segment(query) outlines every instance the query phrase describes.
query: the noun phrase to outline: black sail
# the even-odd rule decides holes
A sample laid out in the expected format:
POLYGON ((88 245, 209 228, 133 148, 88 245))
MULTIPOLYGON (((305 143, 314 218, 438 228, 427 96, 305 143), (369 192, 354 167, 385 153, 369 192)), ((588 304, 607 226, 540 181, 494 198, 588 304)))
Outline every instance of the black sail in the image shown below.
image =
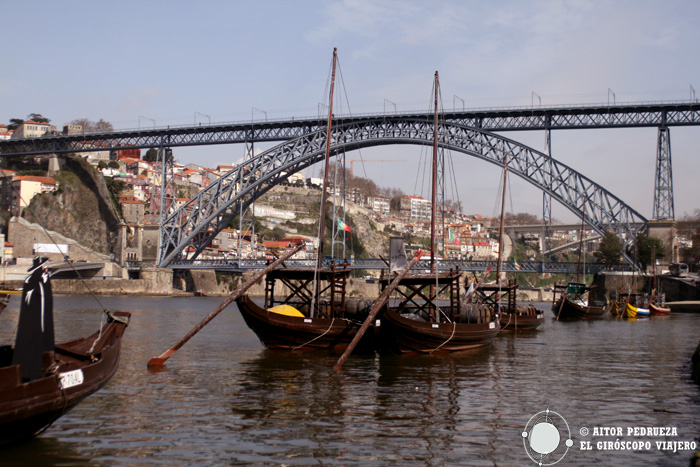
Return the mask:
POLYGON ((36 259, 34 265, 24 283, 16 341, 12 364, 21 366, 23 380, 34 380, 42 377, 42 352, 51 352, 55 350, 54 335, 53 307, 51 287, 49 274, 36 259))

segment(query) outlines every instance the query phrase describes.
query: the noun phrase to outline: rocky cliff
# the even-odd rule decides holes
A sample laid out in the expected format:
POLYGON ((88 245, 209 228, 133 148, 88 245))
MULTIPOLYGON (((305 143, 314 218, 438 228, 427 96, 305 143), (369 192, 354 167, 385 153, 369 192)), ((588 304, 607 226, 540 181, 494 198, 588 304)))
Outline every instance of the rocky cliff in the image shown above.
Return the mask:
POLYGON ((109 192, 102 176, 80 157, 70 156, 66 158, 64 169, 53 176, 59 184, 59 189, 53 193, 46 193, 35 197, 28 208, 23 213, 23 217, 32 222, 40 224, 49 229, 71 238, 95 251, 106 254, 113 253, 117 242, 119 217, 111 201, 109 192))

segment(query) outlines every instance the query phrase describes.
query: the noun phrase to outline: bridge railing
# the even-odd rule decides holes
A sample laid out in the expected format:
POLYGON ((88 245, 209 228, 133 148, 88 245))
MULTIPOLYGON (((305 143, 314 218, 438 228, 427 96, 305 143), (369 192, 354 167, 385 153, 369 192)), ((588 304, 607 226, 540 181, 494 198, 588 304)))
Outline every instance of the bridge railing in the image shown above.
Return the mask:
MULTIPOLYGON (((512 112, 551 111, 597 110, 614 108, 619 109, 633 108, 637 111, 644 111, 639 107, 660 106, 689 105, 698 104, 698 99, 692 100, 647 101, 635 101, 611 103, 586 103, 551 105, 538 105, 475 107, 460 109, 446 109, 445 114, 447 118, 459 115, 512 112)), ((59 133, 50 135, 50 137, 66 137, 73 138, 78 137, 116 135, 123 133, 146 133, 193 129, 198 128, 211 130, 220 127, 251 125, 266 125, 270 126, 307 123, 319 120, 325 121, 325 116, 311 115, 287 117, 283 116, 274 119, 256 118, 208 123, 158 125, 149 127, 128 127, 116 129, 109 131, 84 131, 80 133, 65 135, 59 133)), ((409 110, 390 113, 382 111, 351 114, 338 114, 334 117, 339 120, 352 119, 375 118, 385 116, 401 116, 430 115, 426 110, 409 110)), ((22 138, 11 141, 15 143, 27 142, 38 138, 22 138)))
MULTIPOLYGON (((603 271, 633 271, 632 265, 623 264, 610 265, 601 263, 589 263, 582 265, 576 262, 556 262, 525 261, 521 262, 503 262, 500 269, 504 272, 541 273, 562 274, 576 274, 581 267, 581 273, 594 274, 603 271)), ((234 259, 197 259, 192 261, 186 260, 174 260, 167 266, 172 269, 208 269, 232 271, 241 271, 257 269, 262 269, 271 261, 267 259, 234 259)), ((490 268, 495 271, 497 267, 497 261, 481 260, 437 260, 436 265, 438 270, 458 269, 471 272, 482 272, 490 268)), ((360 270, 375 270, 388 269, 386 263, 380 259, 356 259, 349 264, 349 269, 360 270)), ((313 259, 296 260, 292 259, 285 262, 286 267, 310 269, 314 268, 317 262, 313 259)), ((421 260, 414 266, 413 271, 424 272, 429 271, 430 265, 428 260, 421 260)))

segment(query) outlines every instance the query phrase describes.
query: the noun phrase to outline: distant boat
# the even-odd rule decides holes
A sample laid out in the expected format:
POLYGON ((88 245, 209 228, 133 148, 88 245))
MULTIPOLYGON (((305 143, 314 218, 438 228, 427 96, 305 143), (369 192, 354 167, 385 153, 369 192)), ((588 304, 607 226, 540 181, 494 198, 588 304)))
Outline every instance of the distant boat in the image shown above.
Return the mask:
POLYGON ((663 316, 668 315, 671 313, 671 309, 655 303, 652 300, 649 304, 649 310, 652 316, 663 316))
POLYGON ((85 398, 105 385, 116 371, 119 361, 122 336, 129 322, 130 314, 126 312, 108 312, 107 324, 92 335, 59 344, 54 344, 53 325, 53 304, 49 274, 36 259, 24 286, 16 341, 14 346, 7 345, 0 347, 0 445, 7 446, 35 436, 45 430, 57 419, 85 398))
MULTIPOLYGON (((526 306, 517 305, 517 290, 518 286, 515 281, 504 285, 500 283, 502 256, 503 248, 499 246, 496 276, 497 284, 476 287, 474 294, 477 302, 489 306, 493 313, 499 316, 501 328, 505 330, 531 330, 539 328, 545 321, 544 313, 531 303, 526 306)), ((501 203, 501 210, 499 232, 499 245, 503 245, 504 237, 505 203, 507 182, 508 158, 504 156, 504 164, 501 203)))
POLYGON ((514 283, 501 286, 497 284, 493 285, 483 285, 479 287, 475 293, 477 303, 473 304, 469 303, 462 306, 470 306, 478 309, 479 306, 487 306, 495 312, 498 312, 500 324, 503 330, 530 330, 537 329, 545 322, 544 311, 537 309, 533 304, 523 305, 518 305, 516 301, 518 285, 514 283))
POLYGON ((590 300, 590 292, 592 288, 580 283, 571 282, 566 285, 555 285, 553 298, 552 311, 556 319, 562 321, 566 321, 590 319, 599 319, 603 317, 605 313, 604 303, 590 300), (557 292, 561 293, 557 299, 557 292))
POLYGON ((651 313, 649 309, 637 307, 629 303, 625 303, 625 308, 623 312, 623 317, 628 318, 648 317, 651 313))

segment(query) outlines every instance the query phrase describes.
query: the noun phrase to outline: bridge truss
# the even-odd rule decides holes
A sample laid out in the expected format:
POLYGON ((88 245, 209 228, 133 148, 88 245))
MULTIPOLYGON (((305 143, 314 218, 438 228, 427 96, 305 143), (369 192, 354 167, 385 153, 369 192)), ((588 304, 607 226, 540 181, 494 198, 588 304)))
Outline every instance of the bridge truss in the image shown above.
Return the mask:
MULTIPOLYGON (((653 218, 674 219, 670 140, 670 126, 700 126, 700 102, 688 102, 490 109, 447 112, 442 116, 451 130, 441 134, 442 146, 501 165, 507 150, 515 150, 515 162, 510 170, 543 190, 545 218, 551 207, 549 198, 554 198, 579 215, 583 213, 587 221, 597 232, 609 228, 628 240, 635 230, 629 226, 636 222, 647 222, 640 215, 595 183, 548 156, 488 132, 544 130, 548 138, 550 130, 567 129, 659 127, 653 218), (470 135, 476 138, 470 145, 466 140, 470 135)), ((303 169, 317 161, 316 138, 324 138, 325 120, 317 118, 126 130, 114 132, 51 136, 39 138, 0 141, 0 157, 14 157, 38 154, 59 154, 139 148, 167 148, 184 146, 289 141, 242 165, 241 170, 227 175, 167 219, 169 224, 163 225, 160 264, 164 265, 180 255, 186 244, 200 254, 208 231, 215 232, 239 205, 244 207, 290 173, 303 169), (185 221, 182 216, 190 213, 197 221, 185 221), (222 203, 213 203, 213 196, 223 195, 222 203)), ((335 142, 334 151, 383 144, 425 144, 424 136, 432 131, 427 127, 416 129, 417 122, 427 125, 431 117, 422 111, 417 113, 369 115, 336 118, 336 127, 343 128, 335 142)))
MULTIPOLYGON (((281 144, 247 161, 209 186, 164 220, 161 229, 159 265, 164 268, 174 260, 183 258, 183 251, 188 249, 190 259, 196 258, 221 230, 226 227, 241 209, 247 208, 252 202, 288 176, 320 161, 324 155, 326 138, 325 127, 281 144)), ((507 156, 510 171, 536 186, 586 221, 599 235, 610 229, 629 242, 640 229, 635 225, 646 225, 647 219, 598 184, 545 154, 494 133, 446 121, 438 129, 438 143, 441 148, 477 157, 502 167, 507 156)), ((383 121, 371 119, 346 121, 335 125, 331 138, 331 150, 333 155, 366 147, 391 144, 411 144, 432 145, 433 125, 429 118, 396 118, 383 121)))
MULTIPOLYGON (((322 129, 326 124, 325 120, 318 118, 304 118, 272 121, 254 121, 235 123, 125 130, 112 132, 59 135, 35 138, 0 141, 0 157, 8 157, 41 154, 59 154, 81 152, 115 150, 127 148, 152 148, 264 142, 287 141, 322 129)), ((681 102, 675 103, 626 104, 602 106, 535 107, 477 110, 445 112, 441 117, 447 122, 492 132, 606 128, 700 126, 700 102, 681 102)), ((335 119, 338 124, 369 121, 375 124, 395 119, 402 120, 413 118, 422 119, 429 118, 429 114, 424 112, 413 113, 340 116, 335 119)))
MULTIPOLYGON (((601 263, 587 263, 583 266, 577 262, 545 262, 543 267, 542 261, 520 261, 516 264, 510 260, 501 263, 501 271, 506 272, 548 273, 559 274, 577 274, 582 273, 587 275, 599 273, 603 271, 634 271, 634 266, 627 264, 610 265, 601 263)), ((268 262, 264 259, 247 259, 230 258, 224 259, 173 260, 169 266, 174 269, 211 270, 237 272, 244 270, 257 270, 264 269, 268 262)), ((490 268, 495 271, 498 262, 494 260, 446 260, 438 259, 435 264, 438 270, 458 269, 468 272, 482 272, 490 268)), ((387 265, 382 259, 356 259, 348 265, 349 269, 362 270, 376 270, 387 269, 387 265)), ((286 266, 292 268, 304 268, 313 269, 317 263, 315 259, 300 260, 290 259, 285 262, 286 266)), ((413 268, 418 271, 430 269, 430 259, 421 259, 413 268)))

